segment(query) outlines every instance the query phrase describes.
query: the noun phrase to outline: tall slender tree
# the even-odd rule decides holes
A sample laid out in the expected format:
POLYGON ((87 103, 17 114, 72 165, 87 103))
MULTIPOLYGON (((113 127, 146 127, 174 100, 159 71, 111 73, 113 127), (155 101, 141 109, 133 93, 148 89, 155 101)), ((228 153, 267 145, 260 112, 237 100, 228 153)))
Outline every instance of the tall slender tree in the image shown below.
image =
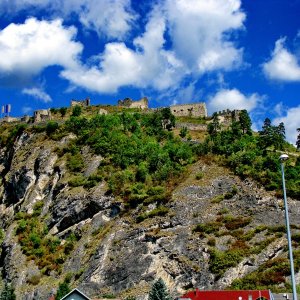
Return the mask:
POLYGON ((251 134, 251 127, 252 123, 248 113, 247 110, 242 110, 239 115, 239 121, 243 134, 248 133, 246 134, 251 134))

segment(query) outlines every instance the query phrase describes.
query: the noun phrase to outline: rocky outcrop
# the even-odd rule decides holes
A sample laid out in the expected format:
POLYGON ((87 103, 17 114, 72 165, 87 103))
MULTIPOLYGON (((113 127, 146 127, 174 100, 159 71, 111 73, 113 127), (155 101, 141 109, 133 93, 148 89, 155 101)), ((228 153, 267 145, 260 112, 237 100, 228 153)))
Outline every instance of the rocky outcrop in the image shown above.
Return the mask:
MULTIPOLYGON (((138 224, 137 217, 141 212, 141 206, 127 211, 122 201, 109 194, 104 180, 90 188, 69 185, 70 176, 60 150, 64 146, 75 137, 65 137, 58 141, 47 140, 37 133, 24 133, 17 140, 12 149, 3 149, 0 154, 2 178, 0 213, 1 225, 5 232, 5 238, 2 245, 1 262, 2 279, 13 282, 19 300, 48 299, 55 291, 67 274, 71 275, 71 286, 78 287, 91 297, 107 294, 113 294, 122 297, 129 295, 144 297, 153 281, 159 277, 163 279, 174 296, 192 288, 225 288, 235 280, 257 269, 271 258, 286 255, 286 241, 284 235, 271 234, 273 240, 255 253, 243 257, 235 266, 229 267, 217 276, 210 268, 211 250, 227 251, 237 238, 227 229, 225 216, 243 220, 247 218, 248 222, 242 225, 234 234, 246 234, 262 225, 266 226, 249 238, 248 244, 254 246, 268 238, 267 227, 284 225, 284 213, 281 201, 250 180, 241 180, 223 168, 210 161, 200 160, 190 168, 188 175, 174 191, 170 201, 165 204, 170 211, 164 216, 149 217, 138 224), (37 219, 48 226, 47 237, 56 236, 60 241, 61 247, 68 242, 68 238, 73 234, 77 239, 61 261, 59 271, 53 270, 45 273, 32 256, 25 255, 15 230, 18 225, 16 213, 33 214, 38 203, 42 203, 37 219), (215 221, 219 229, 212 234, 202 234, 193 230, 197 224, 208 224, 215 221), (195 174, 203 172, 203 178, 197 180, 195 174)), ((102 158, 93 154, 86 148, 81 150, 84 155, 85 168, 81 173, 87 178, 97 170, 102 158)), ((300 203, 289 198, 291 223, 296 225, 300 215, 300 203)), ((148 204, 147 211, 155 209, 156 203, 148 204)))

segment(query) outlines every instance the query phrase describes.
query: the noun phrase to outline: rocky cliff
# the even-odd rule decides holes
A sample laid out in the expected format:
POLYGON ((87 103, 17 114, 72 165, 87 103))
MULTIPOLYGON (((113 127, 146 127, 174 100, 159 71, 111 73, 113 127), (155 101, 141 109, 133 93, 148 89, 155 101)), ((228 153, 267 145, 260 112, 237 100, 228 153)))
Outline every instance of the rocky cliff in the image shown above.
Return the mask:
MULTIPOLYGON (((286 266, 287 250, 284 225, 284 213, 282 201, 248 179, 242 180, 217 163, 212 155, 203 157, 190 166, 180 182, 173 190, 169 201, 165 203, 163 213, 153 213, 162 208, 151 202, 143 212, 140 206, 128 209, 121 199, 108 192, 106 181, 101 179, 93 186, 88 186, 72 184, 65 157, 61 152, 75 137, 71 134, 56 140, 48 139, 45 133, 22 131, 11 144, 1 149, 0 157, 1 179, 0 223, 4 233, 1 256, 2 282, 11 282, 19 299, 47 299, 56 292, 58 285, 68 275, 72 287, 78 287, 90 297, 113 295, 121 297, 131 296, 144 297, 155 279, 162 277, 174 297, 192 288, 208 289, 215 288, 238 287, 242 278, 260 277, 255 272, 266 275, 260 282, 283 290, 287 287, 288 271, 280 272, 274 267, 286 266), (266 278, 279 277, 267 283, 266 278)), ((102 157, 94 154, 87 146, 80 149, 84 162, 83 176, 89 177, 101 165, 102 157)), ((294 247, 298 247, 300 203, 289 198, 291 224, 293 224, 294 247)))

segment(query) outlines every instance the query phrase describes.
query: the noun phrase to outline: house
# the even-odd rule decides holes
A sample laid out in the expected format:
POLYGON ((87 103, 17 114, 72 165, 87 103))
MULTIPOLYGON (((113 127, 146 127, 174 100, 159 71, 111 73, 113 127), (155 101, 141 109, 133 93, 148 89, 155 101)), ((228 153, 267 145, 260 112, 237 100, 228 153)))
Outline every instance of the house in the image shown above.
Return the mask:
POLYGON ((84 294, 79 290, 76 288, 71 291, 71 292, 64 296, 61 300, 92 300, 84 294))
POLYGON ((272 294, 269 290, 227 290, 201 291, 197 289, 194 291, 192 291, 185 294, 181 297, 178 299, 182 300, 186 299, 193 300, 249 300, 274 300, 274 298, 272 294))

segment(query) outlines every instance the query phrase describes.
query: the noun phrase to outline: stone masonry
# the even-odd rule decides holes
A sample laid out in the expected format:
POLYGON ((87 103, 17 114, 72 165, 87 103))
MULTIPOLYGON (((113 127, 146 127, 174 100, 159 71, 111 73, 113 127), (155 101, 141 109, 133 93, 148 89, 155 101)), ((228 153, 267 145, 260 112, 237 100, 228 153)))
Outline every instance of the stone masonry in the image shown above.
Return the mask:
POLYGON ((170 106, 171 111, 173 115, 177 116, 196 117, 207 117, 207 111, 205 103, 201 102, 203 103, 186 104, 180 105, 174 105, 170 106))
POLYGON ((147 97, 144 97, 137 101, 135 101, 130 98, 126 98, 123 100, 118 100, 118 106, 130 108, 137 108, 144 109, 148 109, 148 101, 147 97))

